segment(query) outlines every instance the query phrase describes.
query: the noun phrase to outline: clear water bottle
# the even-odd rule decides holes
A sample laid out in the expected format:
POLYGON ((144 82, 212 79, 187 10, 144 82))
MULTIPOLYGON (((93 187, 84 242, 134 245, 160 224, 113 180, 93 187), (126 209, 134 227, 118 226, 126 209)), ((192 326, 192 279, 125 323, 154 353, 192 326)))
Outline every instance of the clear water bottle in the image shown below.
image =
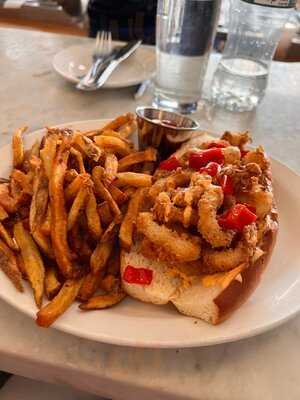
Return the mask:
POLYGON ((214 103, 232 111, 249 111, 257 106, 264 96, 267 85, 270 65, 283 28, 291 13, 295 5, 295 0, 231 0, 231 6, 227 40, 223 55, 214 76, 212 86, 212 98, 214 103))

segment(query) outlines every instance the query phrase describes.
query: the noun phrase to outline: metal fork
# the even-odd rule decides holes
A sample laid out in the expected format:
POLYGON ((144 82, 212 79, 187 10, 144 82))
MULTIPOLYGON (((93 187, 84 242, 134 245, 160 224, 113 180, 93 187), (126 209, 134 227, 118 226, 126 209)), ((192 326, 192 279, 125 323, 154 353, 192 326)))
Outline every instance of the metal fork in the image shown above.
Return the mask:
POLYGON ((110 55, 112 51, 112 39, 111 32, 103 31, 98 31, 96 37, 94 49, 92 57, 93 62, 89 70, 86 75, 82 78, 76 86, 78 89, 85 90, 87 87, 92 86, 96 83, 97 79, 97 74, 99 70, 99 66, 100 66, 104 59, 110 55))

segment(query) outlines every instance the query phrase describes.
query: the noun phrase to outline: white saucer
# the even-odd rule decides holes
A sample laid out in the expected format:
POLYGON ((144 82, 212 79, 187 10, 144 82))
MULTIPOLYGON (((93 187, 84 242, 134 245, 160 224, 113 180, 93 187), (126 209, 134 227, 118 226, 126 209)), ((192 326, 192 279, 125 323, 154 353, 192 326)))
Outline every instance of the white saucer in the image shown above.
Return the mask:
MULTIPOLYGON (((133 86, 138 84, 145 80, 150 79, 155 70, 155 49, 149 46, 140 46, 135 53, 119 65, 106 82, 103 87, 108 88, 117 88, 133 86)), ((75 45, 61 51, 54 56, 52 64, 56 72, 67 80, 74 83, 78 83, 81 77, 85 75, 91 64, 92 60, 93 43, 87 43, 83 45, 75 45)), ((120 45, 120 42, 113 42, 113 45, 120 45)))

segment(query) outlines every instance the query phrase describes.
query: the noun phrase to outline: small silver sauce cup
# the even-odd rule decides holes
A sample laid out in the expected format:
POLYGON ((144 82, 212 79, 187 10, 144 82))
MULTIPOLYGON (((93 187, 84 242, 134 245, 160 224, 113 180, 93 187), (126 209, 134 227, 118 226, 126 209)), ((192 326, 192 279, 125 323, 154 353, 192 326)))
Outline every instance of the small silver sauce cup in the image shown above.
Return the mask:
POLYGON ((180 147, 185 142, 189 139, 194 131, 199 129, 199 125, 197 122, 190 118, 177 113, 149 107, 138 107, 136 110, 138 129, 139 148, 144 149, 151 146, 157 149, 161 159, 165 159, 180 147))

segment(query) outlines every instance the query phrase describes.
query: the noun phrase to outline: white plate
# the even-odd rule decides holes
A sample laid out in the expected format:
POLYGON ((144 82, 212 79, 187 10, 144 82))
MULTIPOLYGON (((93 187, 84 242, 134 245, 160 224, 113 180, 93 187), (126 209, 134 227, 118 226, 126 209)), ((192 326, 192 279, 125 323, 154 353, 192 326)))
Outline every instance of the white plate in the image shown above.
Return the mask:
MULTIPOLYGON (((278 161, 272 160, 275 191, 278 205, 280 220, 280 226, 278 238, 272 259, 264 275, 260 285, 251 297, 229 320, 218 326, 211 326, 199 320, 181 315, 171 306, 156 306, 142 303, 129 298, 125 299, 121 304, 113 308, 99 311, 81 312, 75 303, 53 326, 57 329, 80 337, 113 344, 143 347, 162 347, 160 348, 203 346, 234 341, 259 334, 281 324, 300 310, 300 263, 299 240, 300 212, 300 177, 278 161)), ((13 306, 29 316, 34 317, 37 310, 35 306, 30 288, 26 285, 26 291, 22 294, 17 292, 5 275, 1 273, 0 286, 0 297, 13 306)), ((11 145, 0 148, 0 176, 8 176, 11 169, 11 145)), ((104 120, 69 123, 64 126, 85 130, 95 129, 105 124, 104 120)), ((41 137, 43 130, 35 132, 26 139, 26 146, 32 144, 37 137, 41 137)))
MULTIPOLYGON (((109 88, 118 88, 136 85, 143 81, 151 78, 151 76, 155 70, 155 50, 149 46, 140 46, 133 55, 119 65, 102 87, 109 88)), ((93 47, 93 43, 87 43, 83 45, 75 45, 61 51, 54 56, 52 64, 56 72, 69 81, 75 83, 79 82, 80 76, 85 75, 91 64, 93 47)), ((122 42, 113 42, 114 45, 120 45, 122 42)))

